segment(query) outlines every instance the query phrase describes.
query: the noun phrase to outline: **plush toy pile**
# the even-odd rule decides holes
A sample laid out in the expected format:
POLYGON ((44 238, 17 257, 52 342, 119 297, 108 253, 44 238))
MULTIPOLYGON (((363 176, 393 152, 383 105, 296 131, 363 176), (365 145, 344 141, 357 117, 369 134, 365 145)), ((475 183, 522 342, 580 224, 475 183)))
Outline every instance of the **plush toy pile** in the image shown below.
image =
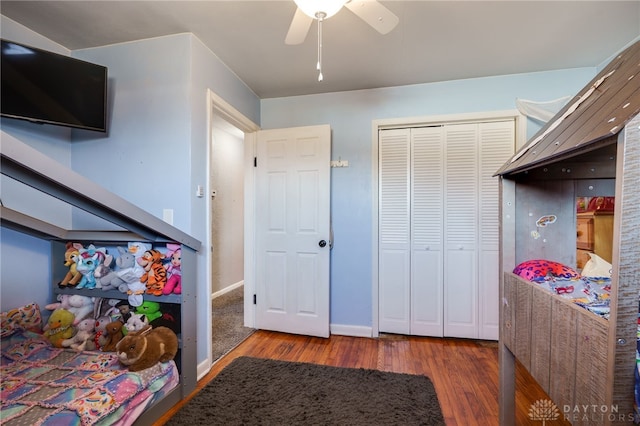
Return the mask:
POLYGON ((68 242, 64 256, 64 265, 70 269, 64 278, 58 285, 62 288, 77 288, 111 290, 117 290, 128 295, 128 302, 130 306, 137 307, 143 304, 145 294, 157 296, 173 294, 181 294, 181 245, 168 243, 165 247, 153 248, 151 244, 139 242, 131 242, 125 247, 118 246, 115 253, 109 253, 106 248, 96 248, 93 244, 85 247, 76 242, 68 242))
MULTIPOLYGON (((69 348, 79 352, 86 351, 116 352, 120 362, 131 371, 137 371, 151 367, 157 363, 172 360, 176 355, 178 348, 178 340, 175 329, 180 329, 174 318, 179 316, 179 312, 172 312, 172 306, 146 300, 132 312, 127 302, 116 299, 93 298, 77 295, 58 295, 58 302, 45 306, 51 313, 42 331, 51 344, 58 348, 69 348)), ((3 318, 10 332, 15 328, 7 319, 3 318)), ((38 325, 40 320, 39 309, 36 308, 38 325)), ((19 314, 11 314, 17 319, 19 314)))

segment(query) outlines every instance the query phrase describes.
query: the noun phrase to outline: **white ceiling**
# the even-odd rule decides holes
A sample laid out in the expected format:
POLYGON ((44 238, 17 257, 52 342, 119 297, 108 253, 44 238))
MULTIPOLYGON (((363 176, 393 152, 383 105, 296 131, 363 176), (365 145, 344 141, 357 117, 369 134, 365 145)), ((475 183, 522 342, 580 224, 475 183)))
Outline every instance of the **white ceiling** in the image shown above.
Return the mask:
POLYGON ((591 67, 600 65, 640 35, 640 1, 380 1, 400 18, 400 24, 389 34, 382 36, 346 8, 324 22, 323 82, 318 83, 316 70, 317 38, 315 22, 303 44, 294 46, 285 45, 284 40, 296 8, 292 0, 228 1, 9 1, 1 0, 0 11, 3 15, 72 50, 106 45, 190 31, 206 45, 261 98, 265 98, 373 88, 579 67, 591 67))

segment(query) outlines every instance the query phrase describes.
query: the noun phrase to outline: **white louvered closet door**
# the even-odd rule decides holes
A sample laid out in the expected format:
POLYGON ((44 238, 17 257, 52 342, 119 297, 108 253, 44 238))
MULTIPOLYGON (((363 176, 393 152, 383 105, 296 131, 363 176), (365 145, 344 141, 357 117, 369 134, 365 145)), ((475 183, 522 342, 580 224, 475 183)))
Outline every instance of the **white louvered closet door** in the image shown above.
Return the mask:
POLYGON ((513 120, 498 122, 458 124, 406 129, 381 130, 379 137, 379 331, 414 335, 498 339, 499 228, 498 180, 491 175, 512 155, 515 144, 515 126, 513 120))
POLYGON ((444 131, 442 126, 411 129, 411 242, 410 331, 414 335, 443 337, 443 217, 444 151, 443 137, 444 131))
POLYGON ((410 158, 409 129, 380 130, 379 139, 379 331, 391 333, 410 334, 410 286, 411 282, 410 259, 410 198, 409 194, 410 158))
POLYGON ((476 338, 478 331, 477 277, 478 223, 478 205, 479 199, 477 139, 478 124, 469 124, 449 125, 445 127, 445 150, 444 229, 445 246, 444 261, 444 336, 476 338))

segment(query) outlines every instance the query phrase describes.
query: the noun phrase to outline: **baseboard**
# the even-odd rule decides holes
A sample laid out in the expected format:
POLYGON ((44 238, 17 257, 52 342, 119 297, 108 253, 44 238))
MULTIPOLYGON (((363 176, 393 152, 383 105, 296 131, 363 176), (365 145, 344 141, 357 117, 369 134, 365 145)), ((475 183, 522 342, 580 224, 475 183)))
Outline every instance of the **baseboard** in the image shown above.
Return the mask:
POLYGON ((331 334, 348 336, 357 337, 373 337, 373 332, 372 327, 360 326, 348 325, 334 324, 330 324, 330 330, 331 334))
POLYGON ((198 364, 197 369, 197 380, 199 380, 203 378, 210 370, 212 366, 211 362, 207 359, 198 364))
POLYGON ((242 280, 225 288, 214 293, 212 293, 211 298, 212 300, 229 292, 235 289, 244 285, 244 280, 242 280))

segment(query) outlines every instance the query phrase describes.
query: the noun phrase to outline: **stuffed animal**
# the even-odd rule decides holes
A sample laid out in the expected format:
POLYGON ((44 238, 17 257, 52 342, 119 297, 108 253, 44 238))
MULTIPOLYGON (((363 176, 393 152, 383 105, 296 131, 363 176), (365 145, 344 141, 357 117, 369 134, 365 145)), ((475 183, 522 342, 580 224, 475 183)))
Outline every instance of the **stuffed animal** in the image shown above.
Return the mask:
POLYGON ((69 347, 78 351, 91 350, 95 350, 96 346, 94 341, 95 335, 95 320, 88 318, 79 322, 76 327, 76 332, 74 336, 61 342, 62 347, 69 347))
POLYGON ((140 306, 144 302, 143 295, 145 294, 146 288, 145 283, 137 282, 127 284, 128 291, 127 289, 128 299, 129 305, 135 307, 140 306))
POLYGON ((61 289, 67 286, 76 286, 83 276, 77 271, 76 262, 79 255, 79 250, 83 248, 82 244, 77 243, 67 242, 65 246, 66 248, 64 259, 64 265, 69 268, 69 270, 63 279, 58 285, 61 289))
POLYGON ((108 275, 111 271, 111 264, 113 260, 113 256, 108 253, 105 257, 104 261, 97 266, 94 272, 94 276, 96 280, 96 288, 101 288, 104 290, 108 290, 117 288, 118 287, 113 287, 109 285, 103 286, 102 282, 102 278, 108 275))
POLYGON ((165 327, 153 328, 149 327, 137 332, 130 333, 119 342, 116 347, 116 351, 120 362, 128 367, 130 371, 137 371, 151 367, 159 362, 166 362, 172 360, 176 355, 178 348, 178 340, 176 334, 171 330, 165 327))
POLYGON ((144 301, 141 306, 137 306, 135 313, 137 314, 144 315, 147 319, 150 324, 155 320, 163 316, 161 311, 160 313, 160 303, 151 301, 144 301))
MULTIPOLYGON (((135 307, 140 306, 143 302, 143 296, 146 290, 146 285, 139 279, 135 281, 128 282, 127 287, 128 300, 131 306, 135 307)), ((134 270, 140 279, 145 271, 144 269, 137 260, 142 257, 147 250, 151 250, 152 248, 151 244, 139 242, 132 242, 128 243, 128 252, 135 256, 135 265, 134 270)))
POLYGON ((143 295, 146 289, 145 284, 141 283, 140 279, 145 271, 143 267, 139 265, 136 259, 142 256, 145 250, 150 249, 151 245, 147 243, 129 243, 128 249, 121 247, 117 247, 119 254, 115 261, 117 268, 99 279, 103 289, 107 289, 116 288, 120 291, 129 295, 129 302, 130 306, 140 306, 143 301, 143 295))
POLYGON ((115 261, 116 269, 113 269, 105 275, 100 277, 100 283, 103 289, 117 289, 123 293, 127 293, 127 283, 132 282, 138 282, 143 272, 142 268, 138 267, 135 258, 134 254, 130 253, 123 247, 116 247, 119 254, 115 261))
POLYGON ((63 308, 60 308, 53 311, 49 318, 46 326, 44 327, 45 335, 54 346, 60 348, 62 347, 62 342, 66 339, 70 339, 73 335, 74 331, 73 327, 74 317, 73 313, 63 308))
POLYGON ((165 257, 160 251, 153 249, 145 251, 142 257, 137 259, 138 264, 143 267, 145 271, 139 280, 146 285, 146 293, 157 296, 161 296, 163 293, 163 289, 167 281, 167 272, 162 262, 165 257))
POLYGON ((164 295, 168 295, 172 293, 177 294, 181 294, 181 246, 177 244, 167 244, 168 251, 164 258, 169 259, 168 265, 166 268, 168 278, 162 292, 164 295))
POLYGON ((82 274, 82 278, 76 288, 80 289, 83 288, 94 289, 97 284, 94 273, 95 270, 99 264, 100 260, 100 257, 98 253, 96 253, 92 256, 88 257, 79 256, 77 263, 77 270, 82 274))
POLYGON ((94 341, 95 343, 96 349, 100 349, 108 342, 108 337, 106 331, 107 324, 111 323, 112 321, 111 317, 107 316, 99 316, 95 321, 95 337, 94 341))
POLYGON ((119 320, 107 324, 106 329, 106 337, 107 335, 106 343, 101 347, 102 351, 107 352, 115 352, 117 343, 124 337, 122 330, 124 324, 119 320))
POLYGON ((52 311, 61 308, 69 311, 75 316, 74 325, 77 325, 78 323, 92 314, 94 307, 95 298, 79 295, 60 294, 57 298, 60 302, 45 305, 45 308, 52 311))
POLYGON ((149 322, 145 315, 140 314, 132 313, 130 318, 126 323, 124 333, 126 336, 129 332, 133 332, 141 330, 149 325, 149 322))
POLYGON ((115 306, 118 310, 123 322, 127 322, 131 315, 131 306, 130 306, 128 301, 124 300, 118 302, 115 306))
POLYGON ((92 257, 97 254, 98 256, 98 263, 103 263, 107 255, 107 251, 105 247, 100 248, 96 248, 93 244, 91 244, 85 248, 79 249, 79 253, 81 257, 87 258, 92 257))

